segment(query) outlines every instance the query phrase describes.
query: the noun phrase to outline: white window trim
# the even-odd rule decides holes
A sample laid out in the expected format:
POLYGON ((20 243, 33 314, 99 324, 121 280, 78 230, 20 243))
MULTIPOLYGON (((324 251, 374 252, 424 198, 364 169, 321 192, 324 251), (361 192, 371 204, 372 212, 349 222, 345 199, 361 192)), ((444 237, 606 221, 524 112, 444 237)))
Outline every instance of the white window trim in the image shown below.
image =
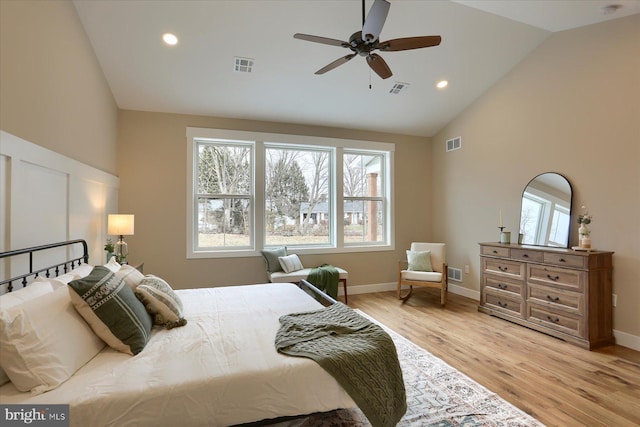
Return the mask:
MULTIPOLYGON (((385 194, 388 204, 386 231, 388 238, 388 244, 368 243, 344 246, 343 232, 337 232, 338 223, 333 224, 333 229, 335 246, 296 248, 295 252, 299 254, 315 254, 389 251, 395 249, 395 208, 393 187, 395 182, 393 169, 395 144, 371 141, 283 134, 191 127, 186 127, 187 142, 186 223, 187 228, 186 251, 186 259, 242 257, 261 256, 260 251, 264 246, 264 217, 263 213, 265 204, 264 195, 264 179, 257 179, 265 175, 264 164, 265 144, 287 144, 305 146, 335 147, 332 161, 334 165, 332 178, 336 187, 343 182, 343 168, 342 161, 338 162, 337 158, 342 159, 343 149, 385 153, 387 175, 389 182, 385 183, 385 194), (254 204, 252 223, 252 232, 255 249, 240 249, 226 248, 222 250, 194 250, 195 234, 193 218, 194 212, 194 185, 196 169, 194 151, 194 139, 200 138, 227 140, 249 141, 255 143, 254 162, 254 204)), ((333 218, 341 218, 343 207, 343 191, 335 191, 333 195, 333 218)))

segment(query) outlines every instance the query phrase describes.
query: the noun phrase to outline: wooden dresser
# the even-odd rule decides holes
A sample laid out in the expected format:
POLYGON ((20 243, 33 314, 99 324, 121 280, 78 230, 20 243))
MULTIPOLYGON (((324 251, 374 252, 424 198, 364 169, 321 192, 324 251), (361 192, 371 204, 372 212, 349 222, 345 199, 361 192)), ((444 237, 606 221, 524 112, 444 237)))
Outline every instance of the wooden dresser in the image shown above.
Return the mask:
POLYGON ((481 274, 480 287, 481 297, 479 311, 537 330, 589 349, 615 343, 612 328, 612 252, 593 251, 587 252, 523 245, 492 243, 480 243, 481 274))

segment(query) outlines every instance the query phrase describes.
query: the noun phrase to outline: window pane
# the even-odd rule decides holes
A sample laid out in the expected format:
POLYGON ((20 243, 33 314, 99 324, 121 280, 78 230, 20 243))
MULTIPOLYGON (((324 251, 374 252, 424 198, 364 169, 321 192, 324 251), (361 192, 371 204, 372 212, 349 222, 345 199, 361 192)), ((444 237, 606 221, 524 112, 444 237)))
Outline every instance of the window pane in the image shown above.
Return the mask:
POLYGON ((212 198, 198 197, 198 238, 197 247, 201 248, 222 247, 249 247, 251 243, 250 230, 249 199, 241 198, 212 198))
POLYGON ((385 228, 384 219, 384 206, 382 201, 353 200, 345 199, 344 208, 344 243, 351 243, 376 242, 385 242, 385 237, 384 232, 385 228))
POLYGON ((201 143, 198 147, 199 154, 197 172, 197 194, 250 194, 251 188, 251 147, 244 145, 233 146, 229 145, 216 145, 208 143, 201 143))
POLYGON ((330 241, 330 219, 331 212, 329 200, 330 152, 322 150, 298 150, 280 147, 268 147, 266 151, 265 219, 265 245, 328 245, 330 241))
POLYGON ((536 244, 540 231, 541 226, 540 221, 543 206, 540 202, 527 198, 525 193, 522 199, 521 227, 521 231, 524 235, 523 240, 523 244, 536 244))
POLYGON ((549 239, 549 244, 553 246, 567 247, 568 243, 568 234, 570 226, 570 216, 567 209, 556 205, 556 208, 553 213, 551 229, 549 239))
POLYGON ((383 155, 345 153, 343 164, 343 189, 345 197, 364 197, 383 196, 384 177, 381 172, 381 168, 383 163, 383 155))

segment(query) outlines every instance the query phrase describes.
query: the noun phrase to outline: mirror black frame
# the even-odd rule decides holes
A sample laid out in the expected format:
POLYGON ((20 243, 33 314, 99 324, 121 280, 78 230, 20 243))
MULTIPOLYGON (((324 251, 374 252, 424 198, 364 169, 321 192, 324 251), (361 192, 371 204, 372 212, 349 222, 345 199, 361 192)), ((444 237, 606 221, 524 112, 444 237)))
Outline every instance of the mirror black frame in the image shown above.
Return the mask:
MULTIPOLYGON (((561 174, 553 172, 546 172, 538 175, 531 179, 524 189, 522 194, 520 215, 519 232, 525 236, 519 239, 518 243, 529 245, 562 248, 568 248, 570 244, 573 194, 571 183, 566 177, 561 174), (526 223, 522 224, 526 217, 523 215, 525 202, 525 195, 530 188, 536 188, 532 184, 536 182, 541 182, 546 187, 550 189, 550 192, 545 194, 549 195, 549 199, 540 199, 546 202, 542 208, 543 212, 539 216, 544 214, 544 218, 539 221, 540 225, 536 228, 536 232, 532 242, 527 237, 525 231, 526 223), (556 211, 560 212, 567 208, 556 201, 568 202, 568 211, 566 229, 566 243, 562 244, 557 242, 550 244, 550 235, 552 228, 552 218, 551 214, 556 211), (543 180, 544 176, 553 176, 553 180, 562 180, 562 189, 548 184, 549 179, 543 180), (547 231, 542 236, 540 230, 544 225, 547 231), (565 198, 559 197, 559 194, 565 194, 569 196, 565 198), (559 210, 554 209, 556 205, 564 207, 559 210), (557 190, 556 194, 551 194, 552 190, 557 190)), ((545 192, 538 188, 538 193, 541 194, 545 192)), ((533 200, 530 198, 526 198, 528 200, 533 200)))

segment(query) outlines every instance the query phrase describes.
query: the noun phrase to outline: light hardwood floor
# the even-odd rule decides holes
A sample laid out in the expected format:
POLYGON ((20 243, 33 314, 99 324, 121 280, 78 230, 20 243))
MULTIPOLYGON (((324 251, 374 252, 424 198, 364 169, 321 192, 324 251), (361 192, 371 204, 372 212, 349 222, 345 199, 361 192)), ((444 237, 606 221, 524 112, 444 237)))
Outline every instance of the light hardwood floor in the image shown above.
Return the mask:
POLYGON ((403 304, 395 296, 395 292, 349 295, 349 306, 363 311, 430 352, 519 408, 549 426, 605 426, 609 427, 640 426, 640 352, 619 346, 611 346, 593 351, 586 350, 549 336, 476 311, 477 301, 450 293, 446 308, 440 306, 438 293, 428 289, 417 289, 407 303, 403 304))

